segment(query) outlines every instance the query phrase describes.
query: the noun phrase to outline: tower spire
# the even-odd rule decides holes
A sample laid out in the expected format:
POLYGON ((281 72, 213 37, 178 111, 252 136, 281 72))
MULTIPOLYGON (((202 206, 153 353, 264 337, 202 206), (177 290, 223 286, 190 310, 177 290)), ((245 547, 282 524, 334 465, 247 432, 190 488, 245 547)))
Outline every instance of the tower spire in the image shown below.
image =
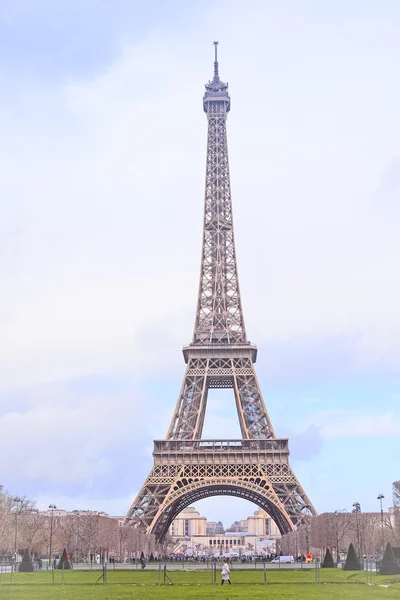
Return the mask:
POLYGON ((214 59, 214 72, 213 79, 208 82, 205 86, 206 90, 203 100, 204 108, 205 112, 209 112, 210 105, 208 103, 209 100, 225 100, 225 108, 226 112, 229 112, 230 106, 230 100, 228 90, 228 84, 221 81, 219 74, 218 49, 219 41, 213 41, 215 54, 214 59))
POLYGON ((215 82, 219 81, 219 73, 218 54, 218 46, 219 42, 218 41, 214 41, 213 44, 214 44, 215 52, 214 71, 214 80, 215 82))

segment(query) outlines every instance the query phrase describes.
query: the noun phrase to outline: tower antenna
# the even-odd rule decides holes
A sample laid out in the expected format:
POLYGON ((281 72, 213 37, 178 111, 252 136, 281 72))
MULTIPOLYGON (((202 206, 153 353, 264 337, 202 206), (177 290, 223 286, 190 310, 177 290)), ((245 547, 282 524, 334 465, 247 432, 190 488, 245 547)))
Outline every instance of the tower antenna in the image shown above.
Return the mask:
POLYGON ((218 41, 214 41, 213 43, 215 48, 215 52, 214 71, 214 80, 217 81, 219 80, 219 73, 218 56, 218 52, 217 50, 219 42, 218 41))

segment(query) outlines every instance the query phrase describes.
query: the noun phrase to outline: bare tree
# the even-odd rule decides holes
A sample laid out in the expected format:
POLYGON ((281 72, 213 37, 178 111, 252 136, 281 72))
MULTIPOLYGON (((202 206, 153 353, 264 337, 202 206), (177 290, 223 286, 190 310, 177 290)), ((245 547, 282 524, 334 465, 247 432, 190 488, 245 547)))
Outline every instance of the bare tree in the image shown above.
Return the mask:
POLYGON ((110 517, 104 513, 100 513, 88 511, 74 511, 68 514, 56 514, 51 518, 48 514, 39 512, 35 507, 34 503, 26 497, 18 498, 12 496, 0 484, 0 553, 13 553, 15 549, 29 548, 33 553, 47 552, 52 534, 52 542, 55 552, 61 552, 65 547, 71 555, 74 549, 76 561, 80 552, 90 560, 92 554, 99 552, 103 559, 112 556, 121 555, 121 559, 128 553, 130 558, 143 552, 148 556, 155 553, 158 548, 154 535, 147 535, 143 530, 130 527, 120 527, 117 520, 110 517))
POLYGON ((120 526, 118 530, 118 540, 119 544, 118 549, 118 554, 122 563, 124 557, 128 554, 130 559, 134 551, 135 551, 132 542, 132 537, 133 538, 132 534, 133 528, 126 526, 120 526))
POLYGON ((101 556, 104 561, 111 555, 115 555, 118 551, 118 548, 120 539, 119 532, 120 527, 117 520, 111 518, 107 515, 102 515, 100 519, 98 537, 97 541, 101 556))
POLYGON ((57 533, 57 540, 58 546, 60 550, 64 548, 68 551, 71 555, 74 548, 76 552, 76 544, 78 529, 78 521, 76 516, 71 514, 62 517, 59 521, 59 527, 57 533))
POLYGON ((246 546, 246 550, 247 550, 252 554, 254 549, 254 545, 249 542, 246 546))
POLYGON ((396 508, 400 508, 400 480, 393 482, 392 486, 392 490, 393 506, 396 508))
POLYGON ((11 529, 12 515, 11 511, 14 503, 11 496, 5 491, 3 486, 0 486, 0 550, 3 554, 11 549, 10 537, 11 539, 11 529))
POLYGON ((400 507, 395 507, 393 517, 393 522, 394 534, 397 544, 400 545, 400 507))
POLYGON ((311 520, 311 546, 314 548, 319 548, 322 554, 328 548, 335 548, 337 554, 347 546, 347 540, 352 528, 352 514, 338 511, 334 513, 324 513, 316 517, 311 520))
POLYGON ((46 517, 36 509, 32 509, 21 514, 19 527, 21 536, 22 546, 29 549, 31 553, 40 553, 44 548, 47 536, 46 533, 46 517))
POLYGON ((147 550, 149 557, 152 553, 154 557, 154 554, 156 550, 156 540, 154 535, 152 534, 146 534, 147 542, 147 550))
POLYGON ((25 547, 23 538, 24 536, 24 524, 23 517, 34 509, 34 503, 25 496, 21 497, 14 497, 7 492, 2 485, 0 487, 0 550, 3 552, 9 552, 18 551, 21 547, 25 547))
POLYGON ((87 556, 89 561, 91 561, 91 554, 95 552, 97 544, 97 539, 99 531, 100 519, 100 514, 89 512, 79 515, 80 533, 81 548, 85 555, 87 556))
POLYGON ((168 534, 167 534, 162 545, 162 555, 165 556, 169 556, 175 552, 179 543, 178 541, 173 540, 172 536, 168 534))
POLYGON ((383 522, 384 526, 384 538, 386 541, 390 541, 392 545, 400 545, 400 509, 396 507, 392 512, 384 514, 383 522))
POLYGON ((298 527, 298 551, 299 555, 305 555, 310 553, 311 547, 311 520, 307 521, 298 527))

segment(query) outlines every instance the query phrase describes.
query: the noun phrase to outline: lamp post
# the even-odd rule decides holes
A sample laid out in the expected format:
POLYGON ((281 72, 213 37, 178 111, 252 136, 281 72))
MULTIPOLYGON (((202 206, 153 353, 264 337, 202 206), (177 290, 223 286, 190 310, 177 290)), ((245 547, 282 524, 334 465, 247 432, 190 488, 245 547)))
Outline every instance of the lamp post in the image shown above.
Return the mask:
POLYGON ((56 509, 57 508, 55 504, 51 504, 50 503, 49 508, 51 511, 50 531, 50 538, 49 557, 49 562, 51 561, 52 555, 52 547, 53 527, 53 517, 54 509, 56 509))
MULTIPOLYGON (((337 519, 336 522, 336 528, 335 526, 336 532, 336 559, 337 565, 339 564, 340 560, 339 541, 339 523, 337 519)), ((343 509, 339 510, 334 511, 337 518, 338 519, 340 513, 345 513, 347 509, 343 509)))
POLYGON ((76 537, 75 559, 75 561, 78 565, 78 554, 79 534, 79 522, 78 511, 72 511, 75 513, 76 521, 75 525, 76 537))
POLYGON ((17 508, 15 512, 15 527, 14 548, 14 554, 15 566, 17 562, 17 544, 18 524, 18 512, 20 509, 22 503, 22 499, 18 497, 14 497, 12 501, 16 504, 17 508))
POLYGON ((381 522, 382 542, 382 557, 384 553, 384 528, 383 515, 383 511, 382 500, 385 498, 383 494, 379 494, 377 498, 380 502, 381 522))
POLYGON ((360 557, 361 553, 360 534, 359 527, 358 514, 361 513, 361 507, 359 502, 354 502, 352 506, 353 506, 353 508, 352 512, 355 513, 356 517, 356 528, 357 538, 358 556, 360 557))

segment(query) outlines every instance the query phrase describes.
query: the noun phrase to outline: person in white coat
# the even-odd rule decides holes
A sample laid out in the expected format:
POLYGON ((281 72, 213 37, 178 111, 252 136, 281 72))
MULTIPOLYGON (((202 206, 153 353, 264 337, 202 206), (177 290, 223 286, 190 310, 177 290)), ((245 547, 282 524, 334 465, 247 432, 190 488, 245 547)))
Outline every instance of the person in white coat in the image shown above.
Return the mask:
POLYGON ((223 585, 225 581, 229 581, 228 582, 231 586, 230 575, 230 569, 228 564, 226 560, 225 561, 221 570, 222 579, 221 581, 221 585, 223 585))

